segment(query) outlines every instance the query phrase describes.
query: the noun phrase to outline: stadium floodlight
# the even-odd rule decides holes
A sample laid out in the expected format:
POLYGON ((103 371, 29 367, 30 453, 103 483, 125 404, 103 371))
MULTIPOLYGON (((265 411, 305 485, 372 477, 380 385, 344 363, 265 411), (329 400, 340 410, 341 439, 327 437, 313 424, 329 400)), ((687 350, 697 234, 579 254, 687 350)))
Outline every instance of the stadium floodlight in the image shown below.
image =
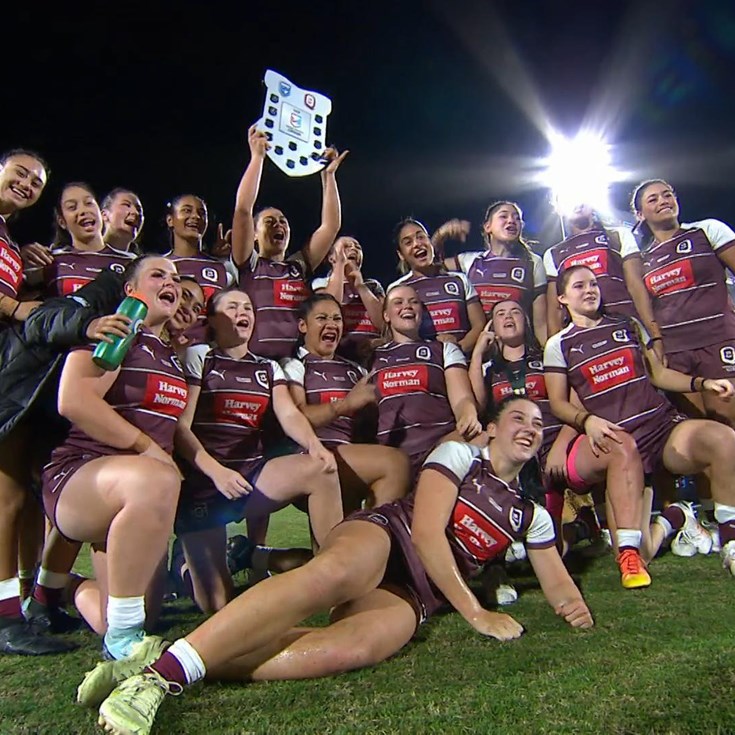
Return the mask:
POLYGON ((561 218, 570 213, 575 206, 583 203, 588 204, 601 212, 609 212, 609 185, 618 178, 618 173, 612 165, 611 148, 601 137, 589 132, 582 131, 570 139, 556 132, 550 141, 552 150, 544 162, 544 168, 541 175, 542 183, 550 189, 553 207, 561 218))

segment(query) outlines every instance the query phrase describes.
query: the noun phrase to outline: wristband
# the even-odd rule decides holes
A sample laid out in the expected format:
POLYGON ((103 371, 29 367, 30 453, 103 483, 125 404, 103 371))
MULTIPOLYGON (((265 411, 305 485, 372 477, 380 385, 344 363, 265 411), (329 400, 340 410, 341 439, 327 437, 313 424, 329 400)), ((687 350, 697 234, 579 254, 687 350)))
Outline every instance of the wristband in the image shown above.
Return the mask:
POLYGON ((140 454, 144 453, 151 446, 153 442, 150 436, 141 431, 140 430, 133 444, 128 448, 140 454))
POLYGON ((704 384, 706 379, 696 376, 691 378, 690 385, 690 392, 704 392, 704 384), (696 380, 702 380, 698 389, 696 380))
POLYGON ((591 416, 591 413, 586 411, 579 411, 575 417, 574 424, 580 433, 584 433, 585 429, 584 428, 586 420, 591 416), (581 413, 582 415, 581 422, 579 417, 581 413))
POLYGON ((581 425, 582 427, 582 432, 586 434, 586 421, 593 416, 593 414, 588 412, 584 418, 581 425))

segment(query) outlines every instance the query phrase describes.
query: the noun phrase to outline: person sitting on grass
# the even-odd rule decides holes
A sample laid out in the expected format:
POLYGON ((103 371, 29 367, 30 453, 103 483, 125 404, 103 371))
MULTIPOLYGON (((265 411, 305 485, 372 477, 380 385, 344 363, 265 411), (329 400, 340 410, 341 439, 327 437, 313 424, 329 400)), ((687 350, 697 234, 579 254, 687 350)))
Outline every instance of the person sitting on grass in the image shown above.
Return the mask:
POLYGON ((414 494, 374 509, 357 511, 331 532, 317 557, 302 567, 267 580, 243 593, 185 638, 179 639, 157 660, 136 657, 117 664, 102 664, 87 675, 78 692, 78 701, 89 706, 100 703, 100 723, 110 732, 148 734, 165 693, 175 693, 203 678, 250 681, 320 678, 380 663, 402 649, 413 638, 419 625, 449 602, 479 634, 505 641, 520 637, 525 628, 508 615, 483 609, 465 581, 483 565, 504 552, 513 540, 523 539, 543 592, 555 612, 574 628, 591 628, 594 622, 583 597, 565 568, 556 548, 552 519, 544 509, 520 494, 517 478, 522 466, 539 450, 543 432, 542 413, 533 401, 512 395, 498 405, 487 428, 490 441, 483 449, 459 442, 444 442, 427 459, 414 494), (331 624, 324 628, 294 628, 304 619, 321 611, 331 611, 331 624), (117 688, 107 697, 115 683, 126 677, 117 688))

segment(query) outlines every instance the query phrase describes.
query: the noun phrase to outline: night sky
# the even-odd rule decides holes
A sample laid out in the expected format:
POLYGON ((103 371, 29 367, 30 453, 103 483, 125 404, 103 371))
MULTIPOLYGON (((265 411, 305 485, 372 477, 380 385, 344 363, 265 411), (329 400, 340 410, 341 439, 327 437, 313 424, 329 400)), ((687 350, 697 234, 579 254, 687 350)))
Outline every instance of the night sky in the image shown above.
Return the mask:
MULTIPOLYGON (((366 254, 366 273, 392 279, 396 257, 388 239, 394 222, 409 213, 423 219, 431 229, 453 215, 473 221, 472 246, 481 247, 479 223, 485 205, 499 198, 515 198, 526 211, 527 233, 548 246, 559 239, 545 193, 529 183, 528 167, 549 149, 542 130, 548 125, 572 135, 585 119, 604 127, 613 145, 615 162, 632 180, 613 188, 614 204, 623 211, 635 180, 659 175, 670 180, 679 191, 684 221, 713 216, 735 225, 735 3, 724 0, 586 3, 539 0, 504 2, 396 2, 263 3, 179 2, 59 4, 51 13, 30 2, 2 10, 5 108, 0 127, 0 146, 35 148, 49 160, 53 175, 40 204, 12 225, 18 241, 50 241, 51 207, 63 181, 87 180, 100 195, 120 184, 139 192, 147 214, 142 243, 149 249, 166 247, 163 207, 176 193, 199 193, 209 204, 212 234, 218 220, 229 224, 236 186, 248 158, 246 130, 262 111, 264 90, 260 82, 267 68, 277 69, 302 87, 321 91, 334 101, 327 139, 352 152, 338 173, 343 205, 343 230, 362 241, 366 254)), ((319 221, 319 178, 290 179, 267 162, 259 204, 281 206, 291 221, 293 246, 300 246, 319 221)))

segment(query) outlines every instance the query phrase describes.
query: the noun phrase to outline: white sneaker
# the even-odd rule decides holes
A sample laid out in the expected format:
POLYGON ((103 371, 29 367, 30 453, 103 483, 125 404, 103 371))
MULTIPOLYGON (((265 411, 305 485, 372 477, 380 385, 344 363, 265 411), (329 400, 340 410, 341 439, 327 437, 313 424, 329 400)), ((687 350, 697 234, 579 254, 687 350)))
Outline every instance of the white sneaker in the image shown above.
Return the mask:
POLYGON ((717 553, 721 551, 721 546, 719 534, 719 524, 715 521, 703 520, 701 524, 705 530, 709 533, 712 539, 712 553, 717 553))
POLYGON ((676 535, 671 544, 671 550, 674 555, 681 557, 692 557, 698 554, 708 554, 712 551, 713 543, 712 536, 698 521, 690 502, 677 502, 672 505, 681 509, 685 517, 685 524, 676 535))
POLYGON ((721 549, 720 554, 722 559, 723 567, 727 570, 735 577, 735 541, 730 541, 721 549))

